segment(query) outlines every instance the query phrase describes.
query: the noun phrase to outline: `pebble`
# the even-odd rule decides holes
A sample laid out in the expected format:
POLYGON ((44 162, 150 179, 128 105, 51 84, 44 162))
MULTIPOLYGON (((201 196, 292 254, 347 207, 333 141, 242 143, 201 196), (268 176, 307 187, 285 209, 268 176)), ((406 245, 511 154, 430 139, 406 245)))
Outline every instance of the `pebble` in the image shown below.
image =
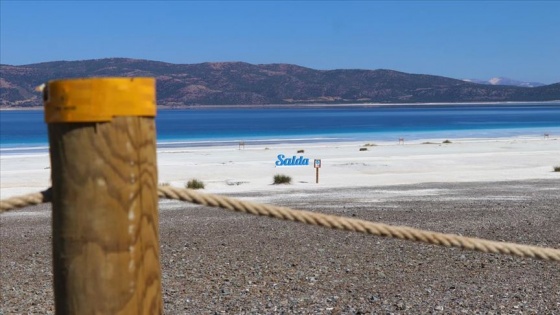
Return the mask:
MULTIPOLYGON (((160 211, 162 273, 165 314, 360 314, 423 314, 433 312, 440 314, 491 314, 514 313, 547 314, 558 308, 560 275, 556 264, 538 260, 513 258, 503 259, 501 255, 470 252, 354 233, 335 231, 202 207, 194 206, 181 211, 160 211)), ((347 200, 379 193, 373 188, 321 190, 319 199, 294 198, 283 192, 276 194, 246 194, 247 198, 260 197, 288 207, 339 214, 342 205, 361 218, 382 222, 495 239, 516 240, 520 232, 514 228, 526 220, 533 223, 523 231, 524 244, 560 244, 555 222, 560 222, 560 188, 556 179, 548 181, 460 184, 456 183, 391 186, 392 200, 365 205, 347 200), (437 190, 440 197, 413 196, 406 193, 419 189, 437 190), (497 196, 504 198, 500 209, 488 209, 488 201, 497 196), (521 197, 532 201, 530 212, 519 207, 521 197)), ((2 231, 0 271, 3 314, 39 313, 48 314, 54 312, 49 218, 11 217, 2 217, 2 231)))

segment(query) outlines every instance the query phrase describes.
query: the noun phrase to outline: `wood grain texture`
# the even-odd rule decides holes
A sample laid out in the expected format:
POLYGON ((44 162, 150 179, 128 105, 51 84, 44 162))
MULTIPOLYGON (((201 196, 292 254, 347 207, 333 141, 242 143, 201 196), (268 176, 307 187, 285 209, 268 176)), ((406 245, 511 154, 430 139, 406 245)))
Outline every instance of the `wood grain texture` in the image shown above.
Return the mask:
POLYGON ((116 117, 110 123, 49 123, 49 133, 53 190, 53 259, 56 314, 162 314, 160 255, 159 250, 157 178, 155 123, 153 118, 137 117, 116 117))

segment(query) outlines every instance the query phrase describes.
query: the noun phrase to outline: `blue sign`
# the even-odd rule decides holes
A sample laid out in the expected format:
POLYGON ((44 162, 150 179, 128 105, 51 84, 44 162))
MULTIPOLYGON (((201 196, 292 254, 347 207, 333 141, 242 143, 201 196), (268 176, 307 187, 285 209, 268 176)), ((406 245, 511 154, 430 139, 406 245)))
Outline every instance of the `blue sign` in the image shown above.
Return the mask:
POLYGON ((314 162, 314 167, 316 168, 320 168, 321 166, 321 159, 315 159, 314 162))
POLYGON ((280 154, 277 156, 278 160, 275 163, 276 166, 296 166, 309 165, 309 159, 302 156, 296 157, 295 155, 290 158, 286 158, 284 154, 280 154))

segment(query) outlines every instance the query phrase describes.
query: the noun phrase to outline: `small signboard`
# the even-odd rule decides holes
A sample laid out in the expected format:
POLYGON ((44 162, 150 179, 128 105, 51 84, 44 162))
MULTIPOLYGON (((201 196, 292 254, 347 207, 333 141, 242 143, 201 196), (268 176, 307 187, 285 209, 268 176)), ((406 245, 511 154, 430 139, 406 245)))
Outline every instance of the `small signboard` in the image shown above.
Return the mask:
POLYGON ((315 159, 314 162, 314 167, 316 168, 320 168, 321 166, 321 159, 315 159))
POLYGON ((314 159, 314 167, 316 170, 316 183, 319 183, 319 169, 321 166, 321 159, 314 159))

